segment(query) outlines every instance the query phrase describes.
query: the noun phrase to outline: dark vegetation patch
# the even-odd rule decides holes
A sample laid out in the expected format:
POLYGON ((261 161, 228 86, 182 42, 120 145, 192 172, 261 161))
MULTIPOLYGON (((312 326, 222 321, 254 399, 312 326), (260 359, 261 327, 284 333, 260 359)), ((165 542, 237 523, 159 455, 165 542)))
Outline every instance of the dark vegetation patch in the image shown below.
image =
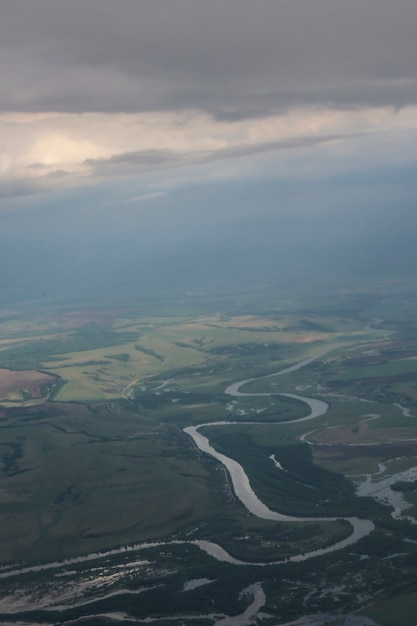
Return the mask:
POLYGON ((261 344, 257 343, 247 342, 248 343, 230 344, 222 346, 218 346, 210 349, 209 353, 225 356, 234 356, 251 355, 252 353, 273 352, 283 348, 282 344, 278 343, 267 343, 261 344))
POLYGON ((208 395, 195 393, 188 393, 180 391, 170 391, 152 392, 142 391, 139 389, 135 389, 134 396, 130 399, 138 411, 143 409, 152 410, 161 409, 170 405, 178 403, 182 406, 192 406, 210 403, 220 403, 224 402, 224 396, 221 394, 212 394, 208 395))
POLYGON ((90 323, 78 329, 66 338, 60 339, 40 339, 15 348, 10 348, 0 352, 0 367, 19 370, 26 369, 39 369, 44 362, 64 359, 61 355, 73 352, 87 351, 105 347, 116 346, 133 340, 137 337, 137 333, 125 332, 115 332, 110 328, 90 323))
POLYGON ((148 348, 145 347, 139 344, 135 344, 135 349, 138 351, 153 357, 162 362, 164 361, 164 357, 152 349, 148 348))
POLYGON ((342 378, 326 381, 326 386, 330 388, 342 388, 353 387, 361 385, 368 385, 372 384, 377 385, 389 385, 394 383, 409 382, 416 381, 417 373, 417 362, 416 365, 416 372, 412 372, 399 374, 393 374, 382 376, 371 376, 367 377, 363 376, 356 378, 342 379, 342 378))
POLYGON ((393 360, 399 360, 409 358, 417 357, 417 346, 414 348, 399 350, 387 351, 381 350, 379 354, 366 355, 349 358, 340 362, 339 365, 343 367, 358 367, 374 365, 381 365, 386 364, 393 360))
POLYGON ((59 493, 54 502, 58 505, 62 506, 69 505, 80 504, 82 500, 81 493, 78 488, 73 485, 69 485, 66 489, 59 493))
POLYGON ((191 344, 193 343, 189 343, 182 341, 173 341, 172 343, 177 346, 183 348, 187 348, 196 349, 195 345, 191 344))
POLYGON ((302 517, 311 516, 350 516, 353 511, 361 517, 380 511, 380 507, 369 499, 356 497, 353 484, 341 474, 328 471, 315 465, 312 458, 311 447, 306 444, 275 446, 271 443, 268 447, 256 445, 250 436, 244 433, 228 433, 217 431, 207 433, 214 448, 239 462, 243 467, 255 492, 268 507, 279 512, 302 517), (270 458, 272 453, 276 459, 286 471, 278 470, 270 458))
POLYGON ((105 356, 106 358, 116 360, 120 362, 126 363, 127 362, 130 360, 130 354, 128 353, 118 353, 120 354, 106 355, 105 356))
POLYGON ((394 491, 403 492, 410 492, 417 491, 417 482, 398 481, 393 485, 391 487, 394 491))
POLYGON ((297 320, 297 323, 287 326, 285 330, 293 332, 294 331, 305 331, 305 330, 323 333, 331 333, 335 332, 334 329, 327 325, 322 324, 309 320, 305 319, 297 320))
POLYGON ((278 522, 267 522, 260 520, 242 528, 242 522, 219 515, 214 519, 210 519, 208 524, 193 534, 193 538, 208 539, 217 542, 230 554, 235 558, 243 561, 269 563, 273 561, 284 560, 292 555, 313 550, 331 544, 344 538, 351 534, 352 528, 348 522, 341 520, 336 523, 332 522, 325 524, 313 522, 288 523, 278 522))
POLYGON ((23 445, 26 438, 24 437, 20 437, 15 441, 11 441, 3 442, 2 446, 5 446, 10 449, 2 455, 3 469, 2 467, 4 473, 9 476, 15 475, 21 471, 19 464, 20 461, 23 457, 23 445))

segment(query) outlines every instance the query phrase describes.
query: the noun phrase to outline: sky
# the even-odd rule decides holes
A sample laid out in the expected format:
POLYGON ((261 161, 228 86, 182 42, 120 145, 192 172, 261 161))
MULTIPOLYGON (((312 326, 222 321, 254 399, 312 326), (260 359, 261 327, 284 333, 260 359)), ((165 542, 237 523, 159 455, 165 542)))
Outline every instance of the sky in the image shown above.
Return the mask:
MULTIPOLYGON (((241 268, 257 281, 272 264, 288 277, 296 265, 301 276, 313 265, 324 267, 333 262, 360 275, 366 267, 379 274, 412 272, 416 216, 417 114, 417 2, 407 0, 193 0, 0 0, 0 255, 2 288, 16 286, 53 291, 64 275, 67 284, 91 284, 104 274, 119 282, 156 269, 186 287, 186 267, 200 263, 203 275, 213 264, 213 282, 220 281, 219 260, 236 278, 241 268)), ((189 277, 189 288, 194 289, 199 275, 189 277)))

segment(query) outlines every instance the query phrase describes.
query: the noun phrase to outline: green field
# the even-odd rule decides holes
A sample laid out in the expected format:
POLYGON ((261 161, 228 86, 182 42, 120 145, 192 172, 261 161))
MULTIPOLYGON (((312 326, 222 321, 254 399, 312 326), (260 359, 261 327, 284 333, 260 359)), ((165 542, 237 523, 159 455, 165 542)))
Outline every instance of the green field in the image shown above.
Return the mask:
MULTIPOLYGON (((393 604, 416 599, 415 574, 408 557, 417 533, 405 518, 393 519, 391 503, 355 495, 355 484, 367 474, 397 480, 395 490, 411 506, 404 515, 416 513, 417 496, 405 474, 415 466, 417 457, 417 330, 409 318, 371 325, 365 311, 340 315, 270 308, 241 316, 235 312, 143 315, 137 310, 65 310, 40 317, 9 310, 0 321, 0 368, 18 371, 42 371, 54 375, 56 380, 39 399, 19 388, 5 391, 0 404, 0 553, 3 566, 10 562, 42 563, 148 541, 213 541, 235 558, 256 564, 278 561, 332 545, 350 534, 350 525, 339 518, 356 516, 372 520, 377 530, 352 548, 301 563, 285 565, 285 581, 273 585, 282 576, 281 566, 241 568, 216 561, 194 547, 183 544, 152 553, 152 562, 165 563, 160 574, 145 572, 141 565, 138 579, 150 585, 162 579, 165 592, 154 592, 172 613, 209 611, 213 600, 219 611, 224 601, 221 580, 229 581, 233 569, 236 611, 245 606, 237 589, 262 578, 267 596, 266 612, 283 620, 296 616, 295 608, 319 575, 324 590, 343 568, 357 569, 371 591, 365 612, 385 626, 391 624, 384 594, 400 566, 395 555, 403 553, 409 583, 396 587, 393 604), (335 518, 339 521, 279 522, 257 519, 236 497, 229 477, 221 463, 199 451, 182 429, 187 426, 232 420, 233 424, 202 428, 214 448, 242 465, 256 494, 270 509, 298 517, 335 518), (209 577, 219 581, 196 592, 185 605, 166 572, 173 571, 180 580, 209 577), (310 422, 294 421, 308 416, 308 406, 301 400, 280 396, 280 392, 319 399, 328 403, 328 411, 310 422), (224 390, 235 381, 257 378, 239 389, 249 396, 226 396, 224 390), (271 375, 317 354, 321 356, 303 368, 281 375, 271 375), (378 569, 380 554, 393 557, 378 569)), ((342 595, 333 594, 329 609, 312 591, 307 610, 363 611, 353 572, 342 595)), ((100 604, 104 611, 129 609, 132 615, 150 616, 150 600, 135 610, 125 597, 100 604)), ((48 574, 42 573, 41 582, 27 574, 28 589, 52 585, 48 574)), ((106 566, 119 572, 121 556, 113 555, 106 566)), ((80 582, 88 573, 76 566, 72 577, 80 582)), ((15 593, 17 578, 8 580, 5 593, 15 593)), ((90 613, 74 610, 65 612, 66 620, 90 613)), ((397 626, 411 626, 407 611, 397 626)), ((42 610, 35 620, 46 619, 42 610)))

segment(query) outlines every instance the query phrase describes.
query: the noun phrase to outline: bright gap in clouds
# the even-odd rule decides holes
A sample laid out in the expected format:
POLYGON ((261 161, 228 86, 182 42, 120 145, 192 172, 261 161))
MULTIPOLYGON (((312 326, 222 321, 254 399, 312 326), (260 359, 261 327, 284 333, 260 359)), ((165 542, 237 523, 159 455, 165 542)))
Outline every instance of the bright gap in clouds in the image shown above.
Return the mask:
MULTIPOLYGON (((90 113, 81 115, 52 113, 34 114, 0 114, 2 129, 2 145, 0 155, 0 194, 7 195, 8 185, 15 180, 14 193, 18 193, 19 182, 26 193, 27 186, 33 184, 35 189, 52 189, 107 177, 129 174, 141 175, 160 169, 189 168, 195 165, 228 159, 228 164, 219 167, 219 177, 234 176, 241 158, 264 152, 277 153, 277 163, 281 163, 285 174, 291 176, 280 155, 310 147, 310 161, 297 170, 297 177, 309 176, 313 170, 320 175, 315 158, 321 159, 320 147, 326 144, 331 163, 337 157, 345 168, 354 167, 358 151, 360 160, 366 160, 367 152, 375 141, 390 141, 390 149, 377 157, 386 161, 399 159, 416 147, 417 107, 410 107, 399 110, 386 107, 350 110, 294 109, 282 114, 225 122, 198 111, 156 113, 114 114, 90 113)), ((245 176, 249 173, 244 164, 245 176)))

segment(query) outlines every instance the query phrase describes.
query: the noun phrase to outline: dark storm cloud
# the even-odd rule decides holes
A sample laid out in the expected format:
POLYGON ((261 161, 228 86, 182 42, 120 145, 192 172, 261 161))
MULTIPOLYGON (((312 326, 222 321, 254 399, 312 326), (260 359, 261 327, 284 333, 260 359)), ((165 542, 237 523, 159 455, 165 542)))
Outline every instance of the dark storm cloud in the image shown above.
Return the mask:
POLYGON ((212 0, 204 2, 193 0, 69 0, 4 0, 1 5, 0 34, 0 70, 3 86, 0 97, 0 107, 8 110, 132 111, 191 108, 205 109, 219 117, 234 119, 260 114, 294 105, 315 104, 349 107, 364 104, 399 106, 417 102, 417 48, 415 29, 417 22, 417 3, 413 0, 291 0, 212 0))

